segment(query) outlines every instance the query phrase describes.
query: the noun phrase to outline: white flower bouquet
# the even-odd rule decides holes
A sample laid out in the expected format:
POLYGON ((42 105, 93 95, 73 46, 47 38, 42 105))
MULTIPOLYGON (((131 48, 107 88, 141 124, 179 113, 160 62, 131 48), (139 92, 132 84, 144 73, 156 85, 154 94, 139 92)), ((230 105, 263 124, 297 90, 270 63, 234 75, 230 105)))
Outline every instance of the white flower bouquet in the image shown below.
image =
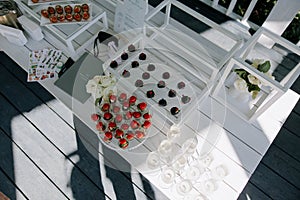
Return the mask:
MULTIPOLYGON (((261 90, 261 86, 263 83, 256 77, 245 70, 243 69, 234 69, 234 71, 238 76, 239 77, 234 83, 234 87, 239 90, 242 91, 247 91, 251 93, 252 97, 252 99, 255 99, 260 91, 261 90)), ((269 76, 273 79, 275 78, 272 75, 269 71, 271 66, 270 61, 266 61, 259 59, 254 59, 251 65, 257 69, 259 71, 269 76)))
POLYGON ((117 82, 115 77, 111 75, 105 75, 103 76, 97 75, 92 78, 94 79, 89 80, 87 84, 86 85, 86 92, 91 94, 93 97, 95 101, 95 105, 99 104, 102 100, 106 102, 108 102, 109 95, 114 93, 115 95, 117 92, 116 82, 117 82))

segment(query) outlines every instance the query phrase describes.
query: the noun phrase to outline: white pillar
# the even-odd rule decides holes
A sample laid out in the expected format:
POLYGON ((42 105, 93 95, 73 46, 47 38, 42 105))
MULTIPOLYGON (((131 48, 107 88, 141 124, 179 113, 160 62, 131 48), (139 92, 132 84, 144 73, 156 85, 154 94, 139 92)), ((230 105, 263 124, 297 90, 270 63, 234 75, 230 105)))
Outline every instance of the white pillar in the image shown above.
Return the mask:
MULTIPOLYGON (((271 12, 265 21, 262 26, 265 28, 278 35, 280 35, 283 33, 300 9, 300 0, 278 0, 271 12)), ((267 40, 269 39, 264 37, 258 41, 268 47, 272 47, 274 45, 274 41, 267 40)))

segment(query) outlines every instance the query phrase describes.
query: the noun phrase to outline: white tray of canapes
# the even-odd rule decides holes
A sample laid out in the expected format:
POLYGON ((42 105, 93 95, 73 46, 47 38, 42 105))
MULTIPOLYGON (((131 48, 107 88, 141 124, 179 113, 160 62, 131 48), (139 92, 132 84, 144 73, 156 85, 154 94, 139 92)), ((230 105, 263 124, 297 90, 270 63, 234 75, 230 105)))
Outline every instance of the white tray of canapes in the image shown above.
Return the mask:
POLYGON ((40 25, 42 26, 49 25, 68 24, 77 23, 86 23, 91 21, 92 19, 92 8, 91 4, 85 3, 77 3, 75 4, 61 4, 49 5, 42 7, 40 11, 41 17, 40 25))
POLYGON ((53 3, 51 2, 56 3, 70 1, 72 0, 28 0, 28 5, 32 6, 33 5, 48 4, 53 3))

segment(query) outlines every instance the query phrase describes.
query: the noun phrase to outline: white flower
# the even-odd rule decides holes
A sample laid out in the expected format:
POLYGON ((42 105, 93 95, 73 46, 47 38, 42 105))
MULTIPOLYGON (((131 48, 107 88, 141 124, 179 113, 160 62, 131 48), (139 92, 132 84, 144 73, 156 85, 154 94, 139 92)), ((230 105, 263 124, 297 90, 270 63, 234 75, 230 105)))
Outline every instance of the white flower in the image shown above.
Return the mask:
POLYGON ((253 59, 252 62, 252 66, 256 68, 257 69, 260 64, 263 63, 264 60, 262 59, 253 59))
POLYGON ((92 78, 91 81, 90 79, 86 85, 86 92, 92 94, 96 92, 97 90, 97 82, 95 82, 92 78))
POLYGON ((247 84, 245 80, 240 78, 238 78, 234 83, 234 87, 237 89, 241 91, 246 91, 247 89, 247 84))
POLYGON ((255 99, 257 96, 259 92, 260 91, 253 90, 255 91, 250 92, 252 93, 252 99, 255 99))
POLYGON ((94 79, 89 80, 87 84, 86 85, 86 92, 92 94, 93 97, 96 101, 96 99, 101 97, 106 98, 108 98, 109 94, 118 92, 115 86, 116 84, 116 79, 114 76, 110 75, 102 76, 97 75, 92 78, 94 79))
POLYGON ((247 76, 250 83, 256 85, 260 85, 261 83, 261 81, 257 78, 254 76, 250 74, 247 76))

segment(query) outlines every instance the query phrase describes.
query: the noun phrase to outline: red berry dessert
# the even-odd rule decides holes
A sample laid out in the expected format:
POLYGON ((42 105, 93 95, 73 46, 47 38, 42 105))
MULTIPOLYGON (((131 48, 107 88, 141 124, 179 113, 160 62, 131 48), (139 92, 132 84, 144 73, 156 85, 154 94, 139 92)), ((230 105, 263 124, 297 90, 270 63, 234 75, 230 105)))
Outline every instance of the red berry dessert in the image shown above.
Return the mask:
POLYGON ((113 109, 113 113, 119 113, 120 109, 120 107, 118 106, 114 106, 113 109))
POLYGON ((132 120, 130 124, 130 126, 132 129, 136 129, 139 128, 140 125, 136 120, 132 120))
POLYGON ((133 112, 133 117, 137 119, 138 119, 142 116, 140 112, 133 112))
POLYGON ((143 131, 137 130, 135 133, 136 138, 140 139, 144 137, 145 135, 143 131))
POLYGON ((110 142, 111 141, 113 136, 112 132, 106 131, 108 132, 105 132, 103 140, 106 142, 110 142))
POLYGON ((122 130, 128 130, 129 129, 129 125, 127 124, 122 124, 121 127, 122 130))
POLYGON ((130 105, 128 101, 124 101, 122 107, 124 111, 127 111, 128 110, 130 105))
POLYGON ((98 122, 96 125, 96 129, 99 131, 104 131, 106 127, 105 126, 102 122, 98 122))
POLYGON ((129 103, 130 105, 134 105, 137 99, 135 96, 131 96, 129 99, 129 103))
POLYGON ((137 107, 139 110, 144 111, 146 109, 147 105, 147 103, 143 102, 142 102, 138 104, 137 107))
POLYGON ((121 122, 123 117, 121 116, 123 115, 119 114, 117 116, 116 114, 115 121, 116 123, 120 123, 121 122))
POLYGON ((127 94, 125 93, 121 93, 119 96, 118 100, 121 102, 125 101, 127 98, 127 94))
POLYGON ((119 146, 123 149, 127 148, 129 144, 127 140, 125 138, 121 138, 119 141, 119 146))
POLYGON ((100 118, 101 117, 97 114, 95 113, 91 115, 91 119, 94 121, 98 121, 100 118))
POLYGON ((128 131, 125 135, 126 139, 130 141, 130 140, 134 139, 135 134, 131 131, 128 131))
POLYGON ((115 122, 109 122, 108 127, 109 130, 112 131, 116 130, 117 128, 117 126, 115 122))
POLYGON ((105 112, 109 111, 110 107, 110 104, 108 103, 104 103, 106 104, 103 104, 101 109, 104 113, 105 112))
POLYGON ((143 116, 144 119, 147 120, 151 119, 152 116, 148 113, 145 113, 143 116))
POLYGON ((143 128, 147 129, 151 126, 151 122, 147 120, 145 121, 144 122, 142 125, 143 128))
POLYGON ((113 117, 111 113, 107 112, 105 113, 104 113, 103 117, 105 120, 109 120, 113 117))
POLYGON ((124 135, 124 134, 123 130, 117 129, 115 132, 115 138, 117 138, 118 139, 123 137, 124 135))
POLYGON ((132 113, 129 111, 125 113, 124 118, 127 120, 132 118, 132 113))
POLYGON ((115 97, 117 96, 112 94, 109 96, 109 100, 111 104, 112 103, 116 102, 117 97, 115 97))

